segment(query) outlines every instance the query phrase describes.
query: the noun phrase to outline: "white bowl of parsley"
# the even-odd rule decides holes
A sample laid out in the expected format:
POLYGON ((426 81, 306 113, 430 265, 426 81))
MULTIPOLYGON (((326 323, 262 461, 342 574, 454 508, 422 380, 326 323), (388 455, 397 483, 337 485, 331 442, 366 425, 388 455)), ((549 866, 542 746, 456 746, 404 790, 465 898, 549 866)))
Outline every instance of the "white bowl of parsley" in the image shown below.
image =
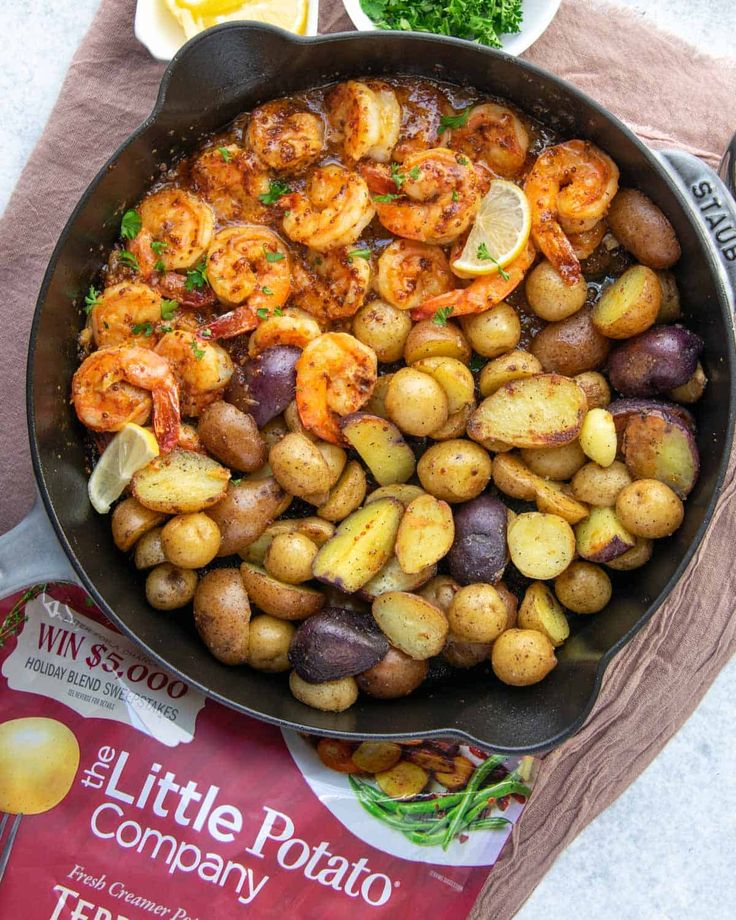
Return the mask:
POLYGON ((520 54, 539 38, 549 25, 559 8, 560 0, 343 0, 346 11, 356 28, 362 31, 381 29, 422 32, 449 35, 503 50, 512 55, 520 54))

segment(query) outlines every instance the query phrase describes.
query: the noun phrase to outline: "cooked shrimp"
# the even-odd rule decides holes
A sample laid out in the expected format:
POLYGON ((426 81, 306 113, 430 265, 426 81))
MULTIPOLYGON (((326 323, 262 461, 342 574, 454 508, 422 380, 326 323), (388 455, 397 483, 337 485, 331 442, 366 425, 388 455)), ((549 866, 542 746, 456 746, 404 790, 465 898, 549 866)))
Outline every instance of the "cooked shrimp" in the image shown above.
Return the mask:
POLYGON ((340 417, 359 410, 369 399, 377 380, 377 361, 375 352, 347 333, 326 333, 308 343, 296 364, 296 400, 300 418, 304 426, 324 440, 337 445, 345 442, 337 422, 340 417))
POLYGON ((468 287, 446 293, 428 300, 412 311, 412 319, 416 321, 434 318, 439 309, 448 310, 453 317, 484 312, 504 300, 521 282, 534 261, 536 253, 534 246, 529 242, 519 256, 501 272, 478 277, 468 287))
POLYGON ((216 343, 203 340, 193 333, 182 329, 178 329, 164 335, 156 347, 155 352, 166 360, 181 387, 182 414, 186 416, 198 416, 204 407, 217 399, 227 385, 233 373, 233 364, 228 352, 216 343))
POLYGON ((249 351, 250 355, 256 355, 270 347, 280 345, 288 345, 303 348, 311 341, 321 335, 321 328, 315 319, 300 310, 290 309, 282 315, 269 317, 258 324, 249 341, 249 351))
MULTIPOLYGON (((205 254, 214 234, 214 212, 208 203, 183 189, 169 188, 152 194, 143 200, 139 208, 142 224, 141 231, 134 242, 138 256, 146 247, 151 254, 152 243, 157 243, 160 250, 157 259, 166 270, 187 269, 196 265, 205 254)), ((144 264, 140 269, 145 273, 144 264)))
POLYGON ((365 157, 381 162, 389 162, 393 149, 398 141, 402 117, 401 107, 392 88, 387 84, 377 81, 368 84, 356 81, 348 81, 337 86, 326 100, 328 113, 337 139, 342 142, 345 156, 356 161, 365 157))
POLYGON ((221 147, 215 147, 204 151, 193 164, 192 175, 195 188, 211 205, 220 220, 259 220, 267 211, 257 196, 268 193, 270 181, 268 171, 254 153, 234 144, 221 147))
POLYGON ((300 109, 294 101, 282 99, 270 102, 254 110, 249 120, 246 136, 247 144, 263 162, 276 171, 298 172, 313 164, 321 155, 324 144, 324 125, 319 115, 300 109))
POLYGON ((155 327, 161 320, 162 297, 153 289, 146 284, 136 282, 122 282, 105 289, 100 300, 91 310, 90 317, 94 341, 99 349, 127 343, 144 347, 153 348, 158 340, 155 327))
POLYGON ((112 432, 120 430, 127 423, 145 424, 153 412, 154 430, 162 452, 175 448, 179 438, 180 424, 179 393, 175 377, 167 360, 149 349, 131 345, 119 345, 94 351, 78 368, 72 380, 72 400, 78 417, 86 427, 99 432, 112 432))
POLYGON ((534 241, 568 284, 575 284, 582 276, 579 261, 567 234, 578 234, 591 230, 605 215, 618 188, 619 170, 611 158, 587 141, 573 140, 545 149, 537 159, 526 180, 524 188, 530 203, 532 222, 532 234, 534 241))
POLYGON ((592 229, 576 234, 569 233, 568 238, 578 259, 582 260, 587 258, 595 251, 602 241, 607 231, 607 224, 605 220, 600 220, 592 229))
POLYGON ((439 247, 420 242, 405 240, 396 240, 385 249, 379 258, 377 284, 380 295, 385 301, 402 310, 408 310, 418 306, 429 298, 445 293, 453 288, 454 280, 447 258, 439 247))
POLYGON ((340 247, 323 254, 313 252, 308 254, 305 262, 296 262, 293 269, 293 289, 292 301, 299 307, 323 322, 353 316, 363 304, 370 288, 371 274, 370 251, 365 248, 340 247))
POLYGON ((278 236, 264 225, 242 225, 229 227, 216 234, 208 251, 206 263, 207 279, 221 303, 235 308, 212 321, 205 328, 213 338, 227 338, 255 328, 258 310, 275 311, 287 301, 290 291, 290 263, 288 250, 278 236))
POLYGON ((409 155, 399 169, 373 164, 361 164, 361 170, 371 190, 379 195, 374 198, 379 220, 391 232, 403 238, 441 245, 452 242, 469 226, 477 213, 481 197, 480 179, 471 162, 463 155, 445 148, 434 148, 409 155))
POLYGON ((292 193, 281 198, 279 204, 287 209, 283 219, 284 230, 290 238, 318 251, 322 251, 354 243, 373 218, 375 211, 367 185, 360 176, 334 164, 315 169, 310 175, 304 193, 292 193))
POLYGON ((447 141, 449 146, 464 153, 470 158, 487 164, 497 176, 508 178, 516 176, 524 165, 529 145, 529 136, 521 119, 510 109, 495 103, 485 103, 473 107, 463 125, 450 131, 447 141))

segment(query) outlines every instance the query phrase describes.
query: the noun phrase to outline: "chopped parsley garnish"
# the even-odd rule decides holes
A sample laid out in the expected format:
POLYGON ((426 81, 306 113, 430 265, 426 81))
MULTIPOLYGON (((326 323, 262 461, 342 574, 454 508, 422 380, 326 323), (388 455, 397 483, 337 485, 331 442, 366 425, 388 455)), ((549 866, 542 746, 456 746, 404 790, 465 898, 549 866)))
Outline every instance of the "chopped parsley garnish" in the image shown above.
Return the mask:
POLYGON ((269 296, 273 296, 274 292, 271 288, 267 286, 262 286, 262 291, 265 295, 269 296))
POLYGON ((459 194, 458 192, 455 188, 452 192, 452 201, 454 202, 458 202, 459 200, 459 194))
POLYGON ((442 135, 448 130, 466 126, 471 110, 470 106, 457 115, 441 115, 438 133, 442 135))
POLYGON ((95 306, 100 304, 102 302, 101 297, 101 292, 97 290, 94 286, 90 286, 88 294, 84 297, 85 307, 85 311, 88 315, 95 306))
POLYGON ((201 361, 205 354, 204 349, 200 348, 198 344, 196 339, 192 339, 191 343, 191 347, 195 357, 196 361, 201 361))
POLYGON ((140 267, 136 256, 131 252, 127 250, 121 250, 118 254, 118 260, 125 266, 137 272, 140 272, 140 267))
POLYGON ((224 146, 217 147, 217 149, 220 154, 225 162, 229 162, 232 158, 232 153, 228 148, 224 146))
POLYGON ((131 209, 125 212, 122 218, 121 225, 121 236, 125 239, 131 240, 135 238, 141 230, 142 224, 142 220, 137 211, 131 209))
POLYGON ((243 481, 242 478, 236 478, 230 480, 230 484, 234 486, 237 486, 243 481))
POLYGON ((387 194, 377 195, 373 196, 373 200, 380 203, 388 203, 397 199, 401 197, 400 195, 393 193, 385 193, 387 194))
POLYGON ((257 317, 262 320, 268 319, 270 315, 270 311, 266 308, 259 308, 256 312, 257 317))
POLYGON ((203 328, 199 333, 202 338, 206 338, 208 339, 212 337, 212 333, 211 329, 207 328, 203 328))
POLYGON ((399 164, 395 163, 391 163, 391 177, 397 189, 401 189, 402 185, 410 178, 416 182, 421 176, 421 170, 419 166, 415 166, 407 173, 403 173, 399 164))
POLYGON ((454 307, 450 306, 448 307, 443 307, 438 309, 433 317, 432 322, 437 325, 442 326, 446 325, 449 317, 453 313, 454 307))
POLYGON ((502 268, 498 262, 490 253, 487 247, 486 243, 482 243, 478 246, 477 253, 477 259, 485 261, 491 261, 498 266, 498 273, 504 280, 509 281, 509 274, 502 268))
POLYGON ((259 201, 265 205, 271 205, 276 203, 282 197, 291 192, 291 187, 285 182, 281 180, 270 180, 269 191, 258 196, 259 201))
POLYGON ((268 250, 264 243, 264 250, 266 261, 269 263, 276 263, 281 261, 285 259, 285 255, 281 252, 268 250))
POLYGON ((469 165, 469 161, 465 156, 459 155, 456 158, 459 165, 465 166, 469 165))
POLYGON ((188 270, 185 285, 186 290, 190 291, 204 287, 208 282, 206 270, 206 260, 203 259, 194 269, 188 270))
POLYGON ((164 241, 155 241, 155 240, 150 243, 150 247, 153 252, 157 255, 161 255, 164 250, 168 248, 168 244, 164 241))
POLYGON ((154 269, 159 272, 165 272, 166 268, 164 263, 162 260, 158 260, 154 265, 154 269))
POLYGON ((273 316, 282 316, 283 312, 281 308, 275 308, 273 312, 273 316))
POLYGON ((519 32, 523 17, 522 0, 452 0, 445 2, 429 0, 361 0, 361 7, 379 29, 427 32, 448 35, 469 40, 492 47, 500 47, 500 34, 519 32))
POLYGON ((165 324, 167 325, 160 325, 158 329, 159 332, 164 334, 169 333, 173 331, 173 327, 171 325, 165 324))
POLYGON ((162 299, 161 304, 161 319, 166 321, 172 319, 176 312, 179 305, 176 300, 162 299))
POLYGON ((150 337, 153 333, 154 329, 151 322, 146 322, 142 323, 134 324, 131 329, 133 335, 143 335, 146 337, 150 337))
POLYGON ((370 249, 366 248, 360 249, 354 249, 348 253, 348 260, 351 264, 354 258, 359 258, 368 261, 371 259, 372 253, 370 249))

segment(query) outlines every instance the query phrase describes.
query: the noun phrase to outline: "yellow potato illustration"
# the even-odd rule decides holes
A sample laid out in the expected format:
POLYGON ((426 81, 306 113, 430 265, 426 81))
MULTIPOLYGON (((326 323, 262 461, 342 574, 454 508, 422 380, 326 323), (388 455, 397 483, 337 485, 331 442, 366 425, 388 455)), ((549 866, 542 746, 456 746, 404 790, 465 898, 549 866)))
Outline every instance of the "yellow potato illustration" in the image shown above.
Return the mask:
POLYGON ((50 810, 67 795, 79 766, 80 752, 76 737, 65 725, 53 719, 38 717, 28 717, 0 723, 0 811, 12 814, 38 814, 50 810))

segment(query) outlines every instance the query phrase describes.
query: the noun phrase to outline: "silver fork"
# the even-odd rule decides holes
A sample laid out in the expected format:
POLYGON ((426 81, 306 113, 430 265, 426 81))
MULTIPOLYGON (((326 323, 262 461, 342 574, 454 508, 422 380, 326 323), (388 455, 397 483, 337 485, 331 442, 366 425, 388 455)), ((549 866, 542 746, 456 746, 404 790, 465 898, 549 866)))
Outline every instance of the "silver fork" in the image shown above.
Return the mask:
POLYGON ((15 838, 23 815, 19 814, 12 816, 9 814, 3 814, 0 820, 0 843, 3 847, 0 851, 0 882, 1 884, 5 869, 8 863, 15 838), (5 837, 7 827, 10 827, 5 837), (12 822, 8 821, 12 817, 12 822))

